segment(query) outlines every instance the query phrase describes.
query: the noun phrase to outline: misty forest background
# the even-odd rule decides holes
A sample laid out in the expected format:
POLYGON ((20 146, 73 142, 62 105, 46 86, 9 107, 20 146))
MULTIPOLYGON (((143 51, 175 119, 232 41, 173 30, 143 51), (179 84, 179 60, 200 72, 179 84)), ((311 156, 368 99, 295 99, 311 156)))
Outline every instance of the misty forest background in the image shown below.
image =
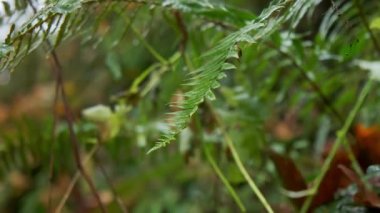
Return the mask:
POLYGON ((378 81, 380 77, 380 1, 373 0, 164 0, 0 0, 0 212, 370 212, 380 208, 380 91, 378 81))

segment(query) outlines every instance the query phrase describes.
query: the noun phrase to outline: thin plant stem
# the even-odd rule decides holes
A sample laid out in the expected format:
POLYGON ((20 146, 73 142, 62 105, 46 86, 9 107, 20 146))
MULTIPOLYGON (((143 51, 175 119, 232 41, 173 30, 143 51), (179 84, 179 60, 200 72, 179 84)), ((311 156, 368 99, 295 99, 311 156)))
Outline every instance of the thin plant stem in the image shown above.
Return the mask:
POLYGON ((211 165, 213 169, 222 182, 233 199, 239 208, 241 212, 246 212, 246 209, 244 205, 234 189, 227 179, 223 174, 221 170, 214 159, 209 149, 206 144, 204 144, 202 131, 202 125, 199 116, 194 116, 196 128, 195 132, 196 136, 195 137, 199 139, 204 145, 203 144, 203 149, 205 154, 208 161, 211 165))
MULTIPOLYGON (((351 148, 347 142, 345 136, 351 125, 356 115, 359 111, 365 99, 368 95, 373 80, 368 80, 362 91, 356 104, 349 116, 346 120, 345 124, 342 129, 338 132, 337 136, 337 140, 329 154, 322 168, 321 174, 317 177, 315 185, 313 188, 313 193, 305 202, 301 210, 301 213, 307 212, 312 202, 312 200, 321 183, 323 178, 327 171, 330 167, 332 161, 340 145, 343 144, 348 151, 348 155, 353 164, 353 168, 358 172, 360 176, 364 175, 353 154, 351 148)), ((365 28, 369 34, 371 38, 375 48, 378 54, 380 54, 380 46, 376 38, 373 33, 369 27, 368 21, 366 18, 359 0, 354 1, 356 7, 358 8, 360 18, 365 28)), ((365 184, 368 186, 368 183, 365 184)))
POLYGON ((164 57, 159 54, 145 39, 137 29, 131 23, 131 28, 132 30, 135 34, 139 40, 150 53, 159 61, 163 64, 167 64, 167 62, 164 57))
POLYGON ((209 150, 205 145, 203 149, 207 159, 211 165, 215 172, 218 176, 224 185, 227 189, 227 190, 238 206, 239 208, 242 212, 246 212, 246 209, 244 205, 235 191, 227 179, 223 174, 213 158, 209 150))
MULTIPOLYGON (((58 213, 62 212, 62 210, 72 191, 76 183, 79 179, 81 175, 81 173, 78 169, 71 181, 68 188, 66 190, 55 211, 53 212, 58 213)), ((89 162, 92 157, 96 152, 98 150, 99 146, 97 143, 90 151, 84 159, 82 163, 84 165, 85 165, 89 162)))
POLYGON ((140 75, 134 79, 131 86, 126 90, 118 94, 112 96, 111 99, 112 101, 116 101, 131 94, 135 94, 139 93, 140 97, 144 97, 155 85, 156 84, 149 83, 142 89, 139 88, 144 81, 154 72, 158 72, 158 75, 162 75, 164 72, 169 71, 171 66, 179 60, 181 55, 179 52, 175 52, 168 60, 169 64, 164 64, 158 63, 158 62, 150 66, 143 71, 142 71, 140 75), (140 92, 138 91, 141 90, 140 92))
POLYGON ((138 39, 142 44, 152 55, 154 57, 161 63, 163 64, 167 64, 168 63, 166 59, 160 54, 148 43, 144 37, 134 26, 131 22, 129 17, 120 9, 122 8, 116 8, 116 10, 124 19, 127 24, 127 26, 129 26, 138 39))
POLYGON ((356 116, 359 112, 361 107, 364 103, 366 98, 371 90, 372 80, 368 80, 362 90, 357 101, 356 102, 354 107, 345 121, 343 126, 337 133, 337 138, 329 154, 323 164, 321 171, 315 180, 312 189, 312 194, 306 200, 300 211, 302 213, 307 213, 312 203, 313 199, 317 192, 324 177, 329 169, 334 158, 339 148, 344 142, 346 140, 346 136, 356 116))
POLYGON ((273 210, 264 196, 253 180, 250 176, 245 168, 235 147, 232 140, 230 138, 228 134, 224 131, 223 135, 232 154, 236 164, 244 177, 253 191, 256 195, 268 213, 272 213, 274 212, 273 210))
MULTIPOLYGON (((239 208, 241 212, 246 212, 246 209, 243 203, 232 186, 228 181, 217 164, 209 150, 209 148, 205 145, 204 144, 203 149, 205 154, 208 161, 211 165, 213 169, 222 182, 233 199, 239 208)), ((182 57, 183 57, 186 64, 190 71, 194 70, 193 69, 193 66, 190 59, 187 55, 186 52, 183 52, 182 57)), ((199 116, 197 116, 196 119, 196 123, 198 128, 200 129, 201 127, 199 116)))
POLYGON ((177 25, 177 26, 179 30, 182 35, 182 38, 179 46, 180 48, 181 53, 184 53, 186 48, 187 40, 188 42, 188 36, 189 38, 188 32, 186 28, 186 26, 183 20, 183 18, 180 12, 178 11, 174 11, 173 14, 175 18, 177 25))
POLYGON ((356 158, 354 153, 353 152, 352 148, 348 142, 346 138, 342 143, 352 164, 352 167, 357 174, 361 177, 363 181, 365 186, 366 186, 369 190, 370 186, 367 179, 363 178, 365 177, 365 175, 358 162, 356 158))
POLYGON ((128 213, 128 211, 126 207, 126 205, 120 197, 117 192, 115 187, 105 169, 101 162, 95 158, 95 161, 99 168, 101 173, 102 173, 111 190, 113 195, 115 198, 116 202, 120 208, 121 212, 124 213, 128 213))
POLYGON ((254 181, 250 176, 248 172, 245 168, 235 147, 233 142, 226 131, 224 126, 221 120, 215 111, 210 103, 206 101, 206 103, 209 108, 219 127, 221 128, 224 139, 226 142, 232 154, 234 160, 239 170, 247 182, 254 193, 256 195, 263 206, 268 213, 272 213, 274 212, 268 201, 266 199, 263 194, 260 190, 257 185, 254 181))
POLYGON ((77 167, 81 173, 88 185, 93 194, 96 199, 101 211, 103 212, 107 212, 106 208, 105 208, 100 199, 100 197, 92 180, 85 170, 81 162, 80 153, 79 142, 76 134, 74 130, 74 126, 73 121, 74 123, 73 113, 68 103, 66 93, 63 84, 62 68, 57 55, 53 49, 51 53, 52 59, 52 65, 55 69, 56 79, 57 83, 60 84, 60 91, 64 109, 66 122, 68 126, 69 131, 69 135, 75 162, 77 167))
MULTIPOLYGON (((54 146, 56 142, 56 128, 58 120, 58 116, 56 110, 58 103, 61 86, 58 82, 57 80, 55 83, 55 89, 53 105, 53 111, 52 109, 53 117, 52 130, 51 135, 52 133, 52 139, 50 148, 49 165, 49 174, 48 179, 49 183, 48 190, 48 200, 47 211, 49 212, 53 212, 51 211, 52 205, 52 188, 53 184, 54 168, 54 162, 55 158, 54 151, 54 146)), ((31 0, 28 0, 28 3, 32 10, 35 15, 37 13, 37 9, 34 5, 31 0)), ((52 46, 49 40, 46 41, 48 47, 52 46)))
MULTIPOLYGON (((106 208, 105 208, 100 199, 100 197, 92 180, 88 174, 85 171, 81 162, 78 138, 74 130, 74 121, 72 109, 70 107, 67 98, 66 92, 64 86, 63 69, 57 54, 54 47, 48 38, 45 42, 50 50, 49 54, 50 52, 52 70, 55 75, 56 87, 57 91, 56 96, 60 95, 63 105, 64 110, 65 118, 68 128, 72 151, 74 156, 74 160, 78 169, 84 178, 96 200, 100 208, 101 212, 107 212, 106 208)), ((32 9, 35 14, 37 13, 37 8, 33 4, 31 0, 27 0, 32 9)), ((46 33, 44 29, 42 31, 46 33)))
POLYGON ((54 163, 55 157, 54 146, 56 142, 57 139, 56 134, 56 129, 58 121, 58 117, 56 109, 58 104, 59 94, 59 85, 56 81, 55 88, 55 92, 53 106, 53 114, 52 135, 52 140, 50 149, 49 164, 49 183, 48 202, 48 206, 47 208, 48 212, 52 212, 52 191, 54 172, 54 163))

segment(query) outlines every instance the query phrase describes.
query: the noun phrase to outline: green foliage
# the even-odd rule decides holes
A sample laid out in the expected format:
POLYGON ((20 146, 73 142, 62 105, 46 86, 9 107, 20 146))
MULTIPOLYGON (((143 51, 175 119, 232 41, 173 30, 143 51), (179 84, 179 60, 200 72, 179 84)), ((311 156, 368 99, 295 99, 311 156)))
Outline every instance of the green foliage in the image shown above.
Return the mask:
POLYGON ((54 1, 47 4, 41 9, 37 11, 32 17, 16 29, 16 23, 12 23, 8 34, 1 46, 2 46, 0 58, 0 70, 13 70, 21 61, 24 57, 33 51, 46 41, 49 41, 53 47, 57 47, 63 39, 71 36, 74 34, 78 33, 85 18, 83 9, 81 9, 81 1, 66 1, 54 1), (75 12, 76 16, 70 15, 75 12))
MULTIPOLYGON (((283 204, 292 210, 286 196, 280 193, 281 187, 277 182, 278 176, 265 153, 265 149, 274 149, 287 154, 304 170, 308 180, 316 177, 319 182, 330 167, 327 162, 319 172, 321 155, 335 134, 347 122, 373 124, 379 121, 379 91, 374 84, 360 100, 356 100, 365 83, 379 79, 378 43, 379 37, 379 1, 276 0, 269 1, 166 0, 162 1, 112 0, 50 0, 45 2, 16 0, 12 2, 2 0, 0 24, 7 32, 0 44, 0 139, 1 176, 5 179, 16 170, 27 177, 30 184, 21 194, 14 194, 11 181, 0 184, 0 204, 7 209, 22 203, 18 210, 42 211, 46 206, 35 198, 46 192, 49 175, 55 173, 50 183, 58 185, 59 177, 76 172, 69 136, 61 101, 55 102, 55 121, 51 115, 51 105, 55 100, 51 97, 55 88, 45 84, 52 76, 46 58, 51 62, 54 51, 62 65, 68 101, 73 109, 75 132, 83 155, 90 155, 90 163, 85 166, 98 189, 112 191, 114 200, 107 204, 113 213, 119 211, 117 197, 135 211, 214 211, 226 207, 227 211, 254 211, 264 205, 268 212, 283 204), (103 176, 99 165, 103 165, 111 175, 111 182, 103 176), (348 116, 355 103, 364 104, 348 116), (34 112, 34 103, 43 105, 39 111, 34 112), (252 190, 260 200, 252 202, 252 190), (163 147, 168 149, 146 155, 163 147), (94 154, 90 151, 98 146, 99 151, 94 154), (38 89, 46 92, 41 97, 38 89)), ((78 203, 72 198, 63 209, 78 211, 78 203)), ((80 182, 77 189, 87 196, 87 190, 80 182)), ((338 142, 345 142, 346 136, 339 131, 338 142)), ((339 143, 328 159, 332 159, 338 149, 339 143)), ((347 124, 342 133, 348 133, 351 126, 347 124)))
MULTIPOLYGON (((270 35, 278 26, 291 18, 297 18, 296 15, 300 15, 299 20, 303 15, 298 12, 308 4, 304 4, 301 0, 299 4, 289 6, 290 2, 274 2, 255 19, 249 22, 242 28, 223 39, 212 49, 203 56, 206 63, 191 74, 193 75, 187 85, 192 86, 191 90, 184 94, 185 100, 181 103, 172 103, 179 106, 180 111, 174 112, 172 118, 172 124, 170 127, 170 131, 162 136, 159 141, 148 153, 165 146, 175 139, 175 136, 186 127, 191 117, 197 110, 199 104, 203 102, 206 97, 210 100, 214 100, 215 96, 212 91, 220 86, 218 81, 226 76, 223 71, 228 70, 235 69, 235 65, 228 61, 234 59, 239 59, 239 47, 240 43, 244 43, 253 44, 270 35)), ((187 11, 192 11, 187 8, 176 5, 176 7, 187 11)))

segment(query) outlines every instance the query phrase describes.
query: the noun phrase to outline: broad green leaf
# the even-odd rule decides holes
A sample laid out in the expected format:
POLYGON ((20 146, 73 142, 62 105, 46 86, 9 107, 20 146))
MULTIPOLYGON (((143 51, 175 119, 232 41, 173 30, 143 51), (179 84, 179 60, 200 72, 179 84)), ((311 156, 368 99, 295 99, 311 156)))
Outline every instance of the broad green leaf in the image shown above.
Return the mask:
POLYGON ((95 105, 97 106, 93 106, 84 110, 83 110, 82 114, 84 117, 86 119, 93 122, 107 122, 111 117, 113 113, 112 112, 110 108, 110 107, 103 105, 95 105))

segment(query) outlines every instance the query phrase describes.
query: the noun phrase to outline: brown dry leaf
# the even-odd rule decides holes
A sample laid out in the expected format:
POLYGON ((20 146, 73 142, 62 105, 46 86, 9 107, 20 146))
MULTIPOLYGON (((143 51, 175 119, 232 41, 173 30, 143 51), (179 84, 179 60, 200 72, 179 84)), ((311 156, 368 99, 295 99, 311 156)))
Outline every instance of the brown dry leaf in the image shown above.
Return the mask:
MULTIPOLYGON (((274 163, 277 171, 281 179, 285 189, 291 191, 302 191, 308 188, 305 180, 304 178, 292 159, 288 157, 275 152, 276 151, 270 150, 266 150, 269 155, 269 156, 274 163)), ((292 200, 296 207, 300 208, 304 202, 304 198, 302 197, 303 198, 298 198, 292 199, 292 200)))
MULTIPOLYGON (((316 195, 315 195, 311 206, 315 208, 319 206, 330 202, 334 200, 334 196, 337 190, 343 188, 347 187, 351 182, 343 173, 338 167, 340 165, 350 166, 351 162, 346 152, 341 148, 336 154, 328 170, 321 183, 316 195)), ((330 147, 326 150, 325 157, 328 154, 330 147)))
MULTIPOLYGON (((31 89, 30 93, 24 94, 15 98, 11 104, 7 105, 0 103, 0 123, 4 123, 6 121, 11 118, 18 118, 26 115, 34 117, 39 117, 51 113, 52 108, 54 100, 55 92, 55 83, 48 83, 46 84, 41 84, 37 85, 31 89)), ((65 90, 68 97, 73 96, 76 91, 76 87, 73 82, 66 82, 65 85, 65 90)), ((64 115, 64 109, 63 104, 60 100, 54 110, 60 116, 64 115)))
MULTIPOLYGON (((357 194, 355 198, 358 203, 372 207, 378 207, 380 203, 380 199, 374 194, 365 190, 362 182, 349 169, 351 162, 346 152, 342 149, 340 149, 335 156, 328 171, 323 179, 310 207, 310 211, 321 205, 325 204, 332 201, 337 190, 346 187, 352 183, 357 183, 361 191, 357 194)), ((353 153, 358 160, 362 168, 365 169, 370 165, 380 163, 380 126, 374 126, 367 128, 360 124, 359 124, 354 127, 355 132, 356 142, 352 147, 353 153)), ((306 189, 305 181, 292 160, 286 157, 272 151, 268 153, 273 161, 286 189, 294 191, 298 191, 306 189)), ((328 143, 326 147, 323 156, 326 157, 330 151, 331 145, 328 143)), ((302 199, 293 200, 298 208, 302 205, 302 199)))
POLYGON ((52 106, 53 101, 54 97, 54 93, 55 89, 54 84, 46 84, 44 85, 38 85, 34 87, 30 93, 16 98, 12 105, 11 111, 12 117, 19 117, 25 115, 25 114, 38 116, 47 112, 45 110, 52 106))
POLYGON ((49 199, 51 199, 53 206, 60 200, 66 191, 69 186, 71 181, 71 177, 67 174, 60 174, 57 178, 57 179, 53 184, 48 187, 46 187, 42 193, 40 195, 40 199, 43 205, 47 207, 49 204, 49 199))
POLYGON ((294 134, 292 130, 289 125, 285 122, 278 122, 274 127, 274 134, 278 139, 288 141, 294 138, 294 134))
POLYGON ((99 194, 102 204, 103 202, 106 205, 108 205, 113 202, 114 198, 114 196, 111 191, 107 190, 103 190, 105 191, 101 191, 99 194))
MULTIPOLYGON (((101 190, 97 193, 99 193, 99 196, 102 203, 106 206, 110 204, 114 201, 114 196, 111 191, 107 190, 101 190)), ((99 208, 98 203, 96 199, 96 198, 91 195, 87 197, 85 201, 86 201, 86 207, 93 209, 95 209, 99 208)))
POLYGON ((298 118, 297 110, 295 109, 291 109, 287 111, 286 111, 282 119, 274 118, 269 120, 269 121, 266 125, 270 132, 274 135, 276 139, 284 141, 288 141, 293 139, 299 135, 302 131, 302 129, 297 120, 298 118))
POLYGON ((23 194, 30 186, 30 181, 27 176, 23 174, 19 171, 11 171, 8 176, 8 180, 12 189, 13 192, 17 194, 23 194))
MULTIPOLYGON (((347 187, 349 184, 353 183, 355 179, 351 176, 347 175, 347 170, 343 170, 340 168, 349 168, 351 164, 350 160, 347 153, 342 149, 340 149, 335 156, 331 165, 324 178, 321 183, 320 187, 313 201, 313 206, 316 207, 323 204, 330 202, 334 199, 334 195, 337 190, 343 188, 347 187)), ((364 171, 369 165, 376 164, 380 163, 380 126, 374 126, 367 128, 362 125, 363 124, 359 124, 354 127, 355 133, 356 143, 352 147, 353 153, 364 171)), ((329 143, 325 150, 324 156, 327 156, 331 147, 329 143)))
POLYGON ((9 117, 9 107, 4 104, 1 104, 0 102, 0 124, 5 122, 9 117))
MULTIPOLYGON (((336 191, 340 188, 348 186, 350 182, 337 167, 339 164, 350 165, 350 162, 345 152, 341 151, 337 153, 337 154, 332 163, 330 168, 323 179, 317 192, 313 199, 312 203, 310 207, 310 212, 317 207, 333 200, 336 191)), ((277 171, 283 183, 285 189, 292 191, 302 191, 308 188, 305 180, 292 159, 286 156, 282 155, 270 150, 268 152, 270 157, 274 163, 277 171)), ((291 199, 297 208, 299 208, 303 205, 304 197, 300 198, 293 198, 291 199)))
POLYGON ((369 165, 376 164, 380 164, 380 126, 376 125, 369 127, 365 127, 361 124, 357 124, 354 129, 356 140, 357 142, 355 146, 359 153, 357 157, 358 161, 365 170, 369 165))

